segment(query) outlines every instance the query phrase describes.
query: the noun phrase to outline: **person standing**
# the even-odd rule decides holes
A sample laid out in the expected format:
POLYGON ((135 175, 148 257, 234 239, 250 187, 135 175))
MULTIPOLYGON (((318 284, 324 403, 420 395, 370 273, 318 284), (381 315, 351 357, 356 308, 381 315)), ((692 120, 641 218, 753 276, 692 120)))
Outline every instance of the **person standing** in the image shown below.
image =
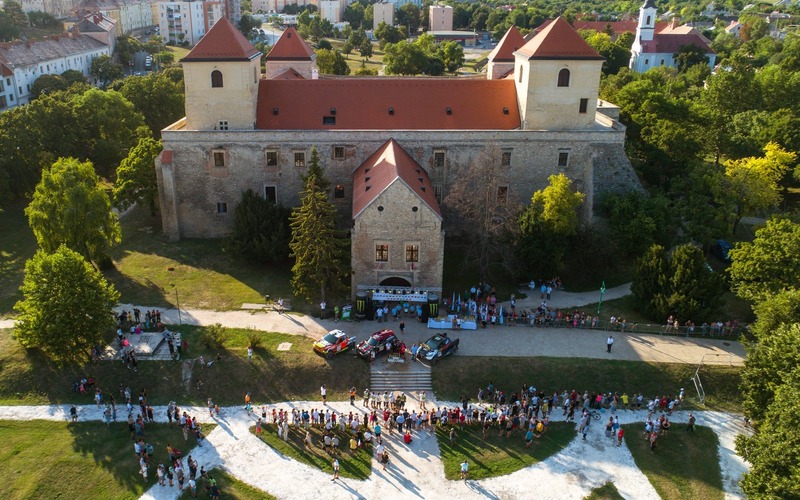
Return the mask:
POLYGON ((460 466, 461 475, 461 479, 465 481, 467 480, 469 464, 465 457, 464 463, 463 461, 460 466))
POLYGON ((321 319, 325 319, 326 310, 326 306, 327 306, 326 302, 324 300, 320 303, 321 315, 321 319))
POLYGON ((327 389, 325 384, 322 384, 321 388, 320 386, 320 391, 323 404, 326 404, 327 398, 327 389))
POLYGON ((610 353, 611 353, 612 348, 614 341, 613 336, 611 335, 609 335, 607 339, 607 352, 610 353))
POLYGON ((688 432, 694 432, 694 429, 696 420, 695 416, 691 413, 690 412, 688 422, 686 430, 688 432))
POLYGON ((247 352, 248 362, 250 363, 252 362, 253 352, 253 348, 252 346, 248 346, 247 348, 247 352))
POLYGON ((356 396, 357 391, 355 386, 352 386, 349 392, 349 397, 351 406, 352 406, 356 405, 354 403, 356 396))
POLYGON ((339 467, 340 467, 339 463, 338 458, 334 458, 332 465, 333 467, 334 474, 332 480, 333 481, 337 480, 339 477, 339 467))
POLYGON ((401 334, 403 334, 405 329, 405 322, 401 320, 401 321, 399 325, 399 329, 401 334))
POLYGON ((74 405, 70 408, 70 413, 72 422, 77 422, 78 418, 78 414, 77 409, 74 405))

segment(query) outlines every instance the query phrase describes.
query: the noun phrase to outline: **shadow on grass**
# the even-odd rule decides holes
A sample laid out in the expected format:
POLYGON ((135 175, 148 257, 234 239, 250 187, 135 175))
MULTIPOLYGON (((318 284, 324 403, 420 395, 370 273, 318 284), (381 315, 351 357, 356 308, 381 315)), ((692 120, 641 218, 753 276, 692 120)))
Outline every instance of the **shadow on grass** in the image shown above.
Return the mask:
MULTIPOLYGON (((372 447, 368 446, 354 451, 349 450, 350 436, 350 431, 341 431, 337 425, 333 433, 340 438, 340 445, 337 452, 325 450, 322 445, 322 428, 312 426, 309 430, 314 444, 310 447, 305 447, 305 430, 291 427, 289 431, 289 437, 285 441, 277 436, 277 426, 273 424, 263 425, 263 432, 259 437, 263 442, 283 455, 327 473, 333 474, 332 462, 335 456, 339 460, 341 477, 363 480, 368 478, 372 470, 372 447)), ((249 431, 254 434, 256 429, 252 426, 249 431)))
POLYGON ((548 429, 539 439, 535 439, 530 448, 525 447, 524 432, 515 429, 509 438, 498 436, 498 427, 492 427, 484 440, 482 433, 482 426, 475 424, 458 428, 455 443, 451 444, 449 436, 450 426, 436 428, 436 435, 439 445, 446 478, 453 480, 460 478, 460 463, 466 458, 470 463, 470 479, 481 479, 506 475, 539 462, 563 450, 576 435, 575 426, 564 422, 551 422, 548 429))
POLYGON ((707 499, 721 499, 725 496, 722 487, 722 475, 718 458, 719 441, 717 435, 708 427, 696 426, 695 432, 687 432, 685 424, 674 424, 668 435, 658 437, 654 453, 650 451, 648 441, 643 438, 644 423, 624 424, 626 445, 630 450, 636 465, 645 475, 662 498, 707 499))

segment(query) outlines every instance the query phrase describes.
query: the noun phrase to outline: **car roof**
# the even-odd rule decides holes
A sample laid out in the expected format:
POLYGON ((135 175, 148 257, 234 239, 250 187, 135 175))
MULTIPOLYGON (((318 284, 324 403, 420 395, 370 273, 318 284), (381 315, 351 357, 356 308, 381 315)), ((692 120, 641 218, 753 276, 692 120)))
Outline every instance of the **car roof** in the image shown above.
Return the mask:
POLYGON ((388 337, 390 335, 394 335, 394 334, 393 330, 388 329, 384 329, 376 332, 371 335, 371 337, 375 337, 381 339, 388 337))
POLYGON ((332 334, 336 336, 339 336, 346 335, 346 333, 339 329, 335 329, 330 331, 329 330, 328 334, 332 334))

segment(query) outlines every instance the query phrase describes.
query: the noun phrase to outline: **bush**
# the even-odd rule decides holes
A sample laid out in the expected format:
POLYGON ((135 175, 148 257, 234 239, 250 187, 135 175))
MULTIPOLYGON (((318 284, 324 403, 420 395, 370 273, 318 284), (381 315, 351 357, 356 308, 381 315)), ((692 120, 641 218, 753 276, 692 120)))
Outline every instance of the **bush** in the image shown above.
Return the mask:
POLYGON ((204 344, 207 349, 219 349, 223 347, 226 339, 225 340, 224 329, 219 322, 204 329, 201 336, 202 343, 204 344))
POLYGON ((248 342, 248 346, 255 350, 261 347, 263 343, 263 339, 261 333, 257 331, 253 330, 248 332, 247 337, 248 342))

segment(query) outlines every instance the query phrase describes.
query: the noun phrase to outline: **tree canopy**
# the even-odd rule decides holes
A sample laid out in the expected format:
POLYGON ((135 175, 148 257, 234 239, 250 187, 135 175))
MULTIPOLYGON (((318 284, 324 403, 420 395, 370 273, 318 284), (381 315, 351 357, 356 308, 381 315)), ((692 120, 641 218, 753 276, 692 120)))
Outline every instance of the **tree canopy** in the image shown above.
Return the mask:
POLYGON ((233 230, 228 240, 232 251, 251 261, 266 263, 281 263, 287 260, 289 253, 289 244, 291 233, 289 225, 289 216, 292 211, 261 196, 250 189, 242 193, 242 197, 235 210, 233 230))
POLYGON ((88 361, 90 348, 104 343, 104 336, 115 323, 112 310, 120 296, 113 286, 107 282, 100 272, 90 266, 80 254, 61 244, 52 254, 40 249, 26 264, 24 281, 20 289, 24 298, 14 306, 19 313, 13 335, 24 347, 39 350, 53 361, 60 363, 88 361))
POLYGON ((162 142, 154 139, 145 137, 140 139, 137 145, 131 149, 127 157, 123 159, 118 168, 113 191, 114 204, 124 210, 136 203, 145 203, 148 207, 152 216, 156 214, 158 191, 155 164, 155 160, 162 149, 162 142))
POLYGON ((45 252, 52 253, 63 245, 77 252, 89 261, 100 263, 107 259, 110 248, 121 241, 121 231, 117 215, 113 212, 109 198, 99 182, 99 178, 90 162, 81 162, 73 158, 62 158, 43 171, 41 180, 37 186, 32 199, 25 211, 38 244, 45 252))

